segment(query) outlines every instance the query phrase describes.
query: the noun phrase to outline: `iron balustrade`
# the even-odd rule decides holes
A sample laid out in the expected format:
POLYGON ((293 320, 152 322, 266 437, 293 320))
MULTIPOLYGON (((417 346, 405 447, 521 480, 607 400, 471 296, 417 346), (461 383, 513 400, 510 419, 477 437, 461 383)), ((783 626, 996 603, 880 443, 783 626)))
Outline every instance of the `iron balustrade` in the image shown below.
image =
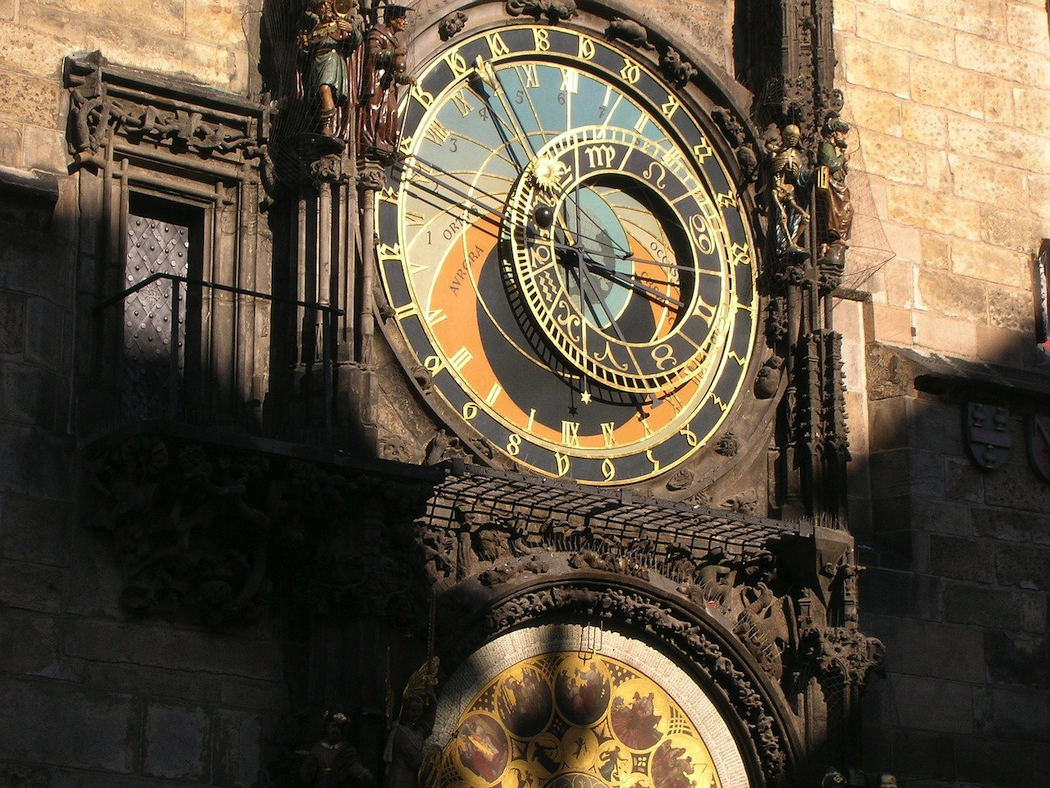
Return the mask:
POLYGON ((100 315, 107 309, 161 280, 171 281, 172 350, 169 362, 169 412, 174 421, 180 419, 181 374, 177 349, 181 334, 179 325, 180 317, 181 285, 208 289, 314 311, 321 314, 321 362, 323 370, 324 405, 324 425, 326 440, 331 438, 333 422, 333 353, 332 342, 335 335, 335 319, 346 315, 345 310, 330 305, 281 296, 226 284, 165 272, 156 272, 120 292, 101 301, 94 309, 96 315, 100 315))

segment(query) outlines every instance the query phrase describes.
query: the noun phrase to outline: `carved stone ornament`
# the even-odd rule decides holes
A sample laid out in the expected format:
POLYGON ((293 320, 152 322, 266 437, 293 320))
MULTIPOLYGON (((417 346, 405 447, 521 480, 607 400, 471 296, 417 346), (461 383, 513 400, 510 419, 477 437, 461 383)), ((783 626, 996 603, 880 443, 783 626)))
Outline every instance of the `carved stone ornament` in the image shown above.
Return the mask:
POLYGON ((741 447, 741 440, 732 432, 727 430, 718 440, 715 445, 715 452, 726 457, 733 457, 738 453, 741 447))
POLYGON ((467 15, 461 11, 457 11, 450 14, 443 19, 439 25, 439 35, 442 41, 447 41, 453 37, 464 29, 468 20, 467 15))
POLYGON ((612 19, 606 29, 605 34, 611 40, 621 40, 637 48, 648 49, 655 48, 649 44, 647 30, 640 24, 632 20, 617 17, 612 19))
POLYGON ((421 571, 404 558, 413 551, 412 521, 417 517, 430 490, 429 485, 388 479, 283 456, 153 434, 138 434, 101 451, 88 466, 93 513, 89 526, 110 534, 126 580, 120 603, 128 613, 143 615, 188 615, 211 627, 245 624, 265 615, 272 600, 279 595, 284 603, 305 603, 315 610, 333 609, 356 615, 388 615, 405 622, 420 611, 425 588, 421 571), (342 536, 348 527, 356 536, 356 545, 348 545, 342 536))
POLYGON ((259 158, 266 142, 261 137, 255 118, 246 117, 238 124, 231 123, 228 112, 221 116, 210 107, 217 102, 202 90, 199 106, 187 106, 185 102, 165 101, 158 96, 152 102, 144 101, 137 86, 127 87, 130 78, 113 85, 105 78, 108 71, 133 72, 109 66, 97 51, 80 58, 66 58, 63 76, 70 95, 69 129, 68 140, 71 152, 80 161, 88 161, 106 144, 111 134, 117 134, 134 141, 146 140, 176 150, 189 150, 202 156, 219 155, 234 155, 238 160, 259 158))
POLYGON ((385 170, 380 166, 371 162, 366 162, 363 166, 358 169, 358 189, 364 191, 379 191, 386 187, 386 177, 385 170))
POLYGON ((687 60, 675 49, 668 47, 661 56, 660 61, 661 70, 671 83, 678 87, 684 86, 699 73, 697 68, 687 60))
POLYGON ((755 396, 760 399, 768 399, 774 396, 779 388, 780 378, 780 370, 783 364, 783 360, 777 356, 773 356, 763 364, 758 373, 755 382, 755 396))
POLYGON ((1004 406, 978 402, 967 402, 964 406, 964 419, 963 430, 968 449, 973 460, 983 470, 996 470, 1004 465, 1009 456, 1011 445, 1009 426, 1009 409, 1004 406))
POLYGON ((841 627, 823 627, 803 631, 801 638, 801 649, 819 673, 852 686, 863 687, 873 671, 880 672, 885 659, 885 645, 876 638, 866 636, 858 630, 841 627))
POLYGON ((578 10, 574 0, 507 0, 505 7, 508 14, 512 16, 530 15, 537 19, 546 17, 550 23, 555 24, 559 21, 571 18, 578 14, 578 10))

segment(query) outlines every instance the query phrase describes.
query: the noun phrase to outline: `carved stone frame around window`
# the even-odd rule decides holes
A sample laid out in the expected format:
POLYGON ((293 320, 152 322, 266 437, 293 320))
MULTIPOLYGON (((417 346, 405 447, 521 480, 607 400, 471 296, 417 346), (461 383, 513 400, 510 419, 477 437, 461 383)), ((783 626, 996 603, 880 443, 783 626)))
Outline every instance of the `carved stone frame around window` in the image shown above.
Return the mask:
POLYGON ((117 396, 126 343, 136 338, 124 336, 126 290, 134 286, 124 271, 128 250, 128 217, 136 202, 149 201, 155 217, 189 220, 197 232, 198 262, 186 272, 191 282, 181 282, 181 298, 197 299, 200 307, 190 312, 185 328, 173 324, 172 331, 196 335, 194 357, 186 359, 187 369, 193 368, 172 406, 188 407, 208 418, 220 412, 255 418, 265 391, 270 349, 257 338, 268 335, 269 302, 232 290, 272 292, 268 231, 259 218, 268 121, 266 109, 256 102, 168 77, 110 64, 97 52, 65 61, 64 76, 70 99, 67 138, 79 184, 80 239, 78 263, 82 294, 93 303, 91 365, 100 384, 93 406, 103 407, 99 415, 126 421, 117 396))

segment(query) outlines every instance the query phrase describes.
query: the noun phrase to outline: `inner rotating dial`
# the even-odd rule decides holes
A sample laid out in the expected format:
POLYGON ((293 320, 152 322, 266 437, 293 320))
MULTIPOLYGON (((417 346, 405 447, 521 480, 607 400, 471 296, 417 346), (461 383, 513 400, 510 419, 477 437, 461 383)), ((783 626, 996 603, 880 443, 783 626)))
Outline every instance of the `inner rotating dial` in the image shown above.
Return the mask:
POLYGON ((718 298, 707 302, 699 281, 705 275, 715 280, 724 274, 724 251, 709 228, 700 225, 705 247, 693 241, 683 207, 695 227, 705 195, 686 169, 669 169, 660 149, 632 131, 593 128, 570 132, 550 142, 523 173, 509 199, 503 231, 513 272, 530 317, 567 364, 601 385, 624 392, 654 394, 671 389, 701 372, 715 338, 715 317, 723 307, 718 298))

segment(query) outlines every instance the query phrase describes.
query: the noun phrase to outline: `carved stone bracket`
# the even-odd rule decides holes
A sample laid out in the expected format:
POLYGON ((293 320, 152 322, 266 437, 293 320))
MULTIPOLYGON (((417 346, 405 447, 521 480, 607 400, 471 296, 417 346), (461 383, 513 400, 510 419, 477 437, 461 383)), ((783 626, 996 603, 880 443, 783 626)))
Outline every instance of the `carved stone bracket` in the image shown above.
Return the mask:
POLYGON ((881 673, 885 655, 885 646, 876 638, 866 636, 858 630, 845 627, 823 627, 805 630, 802 634, 800 650, 804 659, 812 665, 817 675, 824 679, 843 683, 848 686, 864 688, 872 672, 881 673))
POLYGON ((413 524, 431 488, 424 480, 379 475, 242 447, 238 448, 167 435, 143 433, 125 439, 97 453, 88 466, 93 515, 88 525, 109 534, 126 578, 120 604, 128 613, 142 615, 186 615, 212 627, 244 624, 264 615, 271 603, 308 604, 312 610, 339 610, 347 614, 386 615, 403 622, 413 619, 422 609, 426 585, 418 561, 404 560, 413 552, 413 524))
POLYGON ((444 18, 439 25, 439 35, 442 41, 447 41, 453 37, 464 29, 468 20, 467 15, 461 11, 455 11, 444 18))

